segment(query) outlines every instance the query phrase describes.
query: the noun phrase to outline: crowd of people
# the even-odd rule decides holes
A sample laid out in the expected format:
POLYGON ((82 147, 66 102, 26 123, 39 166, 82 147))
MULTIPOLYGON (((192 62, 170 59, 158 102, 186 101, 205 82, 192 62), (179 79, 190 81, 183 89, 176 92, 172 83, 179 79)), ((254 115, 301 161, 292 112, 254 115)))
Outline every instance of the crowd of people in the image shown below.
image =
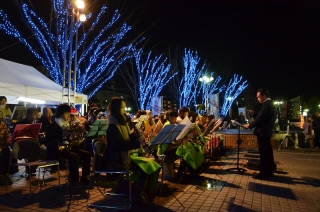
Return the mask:
MULTIPOLYGON (((207 130, 211 123, 217 123, 214 115, 200 115, 191 111, 186 107, 182 107, 177 111, 170 111, 153 116, 151 111, 140 110, 131 118, 126 111, 126 102, 121 98, 113 97, 106 109, 99 108, 97 104, 92 104, 86 118, 80 116, 77 110, 66 104, 58 105, 54 115, 49 107, 43 107, 42 116, 38 118, 39 112, 37 108, 28 108, 24 119, 20 120, 15 124, 27 124, 42 123, 40 132, 45 135, 38 140, 42 150, 46 150, 46 160, 67 160, 69 168, 69 175, 68 180, 73 187, 78 188, 89 183, 90 179, 91 160, 93 153, 91 144, 93 137, 84 140, 81 145, 72 146, 66 137, 66 131, 70 130, 71 126, 76 126, 78 131, 88 132, 97 119, 107 119, 108 127, 104 136, 98 138, 108 144, 103 158, 102 167, 97 168, 112 170, 119 170, 128 169, 134 172, 133 177, 135 181, 134 196, 133 201, 138 204, 148 204, 152 202, 151 194, 157 187, 157 181, 161 166, 163 171, 163 178, 173 182, 198 178, 204 164, 207 140, 202 134, 207 130), (153 140, 166 125, 175 126, 181 124, 190 123, 190 127, 180 139, 173 138, 169 143, 153 144, 153 140), (82 173, 79 173, 79 166, 82 166, 82 173), (178 164, 177 171, 173 168, 178 164)), ((261 170, 257 178, 264 179, 273 176, 274 168, 274 162, 272 148, 270 141, 276 116, 276 111, 267 91, 260 89, 257 93, 257 99, 262 105, 259 112, 248 111, 255 119, 250 124, 246 124, 244 115, 240 114, 238 121, 244 128, 254 128, 254 133, 257 137, 261 161, 261 170)), ((4 119, 12 114, 6 103, 6 97, 0 97, 0 173, 2 178, 8 178, 8 169, 10 150, 13 140, 4 119)), ((319 112, 316 112, 316 116, 305 123, 304 129, 307 136, 313 128, 315 136, 314 146, 319 148, 320 120, 319 112)), ((56 170, 50 169, 53 174, 56 170)))
MULTIPOLYGON (((203 151, 204 141, 200 139, 199 133, 206 128, 210 120, 214 120, 213 117, 202 117, 190 112, 188 108, 182 107, 178 112, 172 111, 153 116, 151 111, 139 110, 134 117, 129 117, 125 110, 126 104, 123 99, 114 97, 110 102, 106 110, 100 108, 95 104, 91 104, 87 119, 80 117, 76 109, 66 104, 62 104, 57 107, 54 115, 49 107, 43 107, 41 117, 39 118, 39 110, 33 107, 27 108, 25 118, 17 121, 15 126, 22 124, 27 124, 42 123, 40 131, 44 136, 38 136, 38 140, 41 150, 45 150, 46 160, 67 160, 69 171, 69 175, 68 180, 73 187, 79 188, 90 182, 90 162, 93 155, 91 142, 92 138, 89 139, 88 144, 84 140, 85 145, 63 147, 68 146, 68 139, 65 138, 65 132, 73 124, 80 126, 78 130, 88 131, 94 122, 100 118, 107 119, 108 128, 104 137, 99 138, 107 142, 107 146, 104 156, 104 167, 99 167, 112 170, 127 169, 133 170, 136 181, 134 201, 140 203, 147 204, 151 201, 147 194, 157 188, 157 181, 160 169, 163 164, 166 169, 166 178, 173 181, 181 179, 186 171, 190 172, 190 176, 196 177, 200 168, 205 159, 203 151), (161 163, 157 153, 159 147, 150 145, 153 139, 162 129, 165 125, 175 125, 182 122, 185 119, 197 123, 198 130, 193 129, 180 141, 173 140, 171 144, 161 147, 162 151, 161 155, 167 155, 161 163), (174 170, 175 160, 182 159, 177 174, 174 170), (147 157, 141 161, 141 154, 147 157), (83 168, 79 174, 79 166, 83 168), (140 122, 139 129, 136 125, 140 122), (190 156, 195 158, 190 160, 190 156), (140 119, 143 115, 144 119, 140 119)), ((10 153, 9 148, 15 140, 11 135, 4 121, 1 121, 0 131, 1 139, 0 167, 1 178, 9 178, 7 173, 10 153)), ((6 98, 1 103, 6 112, 1 112, 1 118, 11 116, 11 111, 6 105, 6 98)), ((36 166, 31 171, 32 173, 36 172, 36 166)), ((56 171, 53 167, 50 171, 54 172, 56 171)))

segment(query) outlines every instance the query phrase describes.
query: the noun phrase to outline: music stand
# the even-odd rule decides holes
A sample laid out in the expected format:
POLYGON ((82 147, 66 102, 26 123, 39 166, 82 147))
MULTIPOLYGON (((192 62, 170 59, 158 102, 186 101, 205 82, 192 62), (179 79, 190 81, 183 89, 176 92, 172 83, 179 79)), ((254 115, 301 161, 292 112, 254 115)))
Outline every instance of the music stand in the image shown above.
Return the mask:
POLYGON ((240 155, 239 157, 240 151, 240 146, 242 143, 243 142, 241 138, 240 137, 240 126, 244 127, 243 126, 243 125, 234 120, 232 120, 232 123, 237 125, 238 129, 238 133, 237 148, 238 149, 237 156, 237 167, 233 168, 225 169, 228 171, 236 170, 237 171, 241 174, 242 174, 247 170, 239 167, 239 163, 240 155))
POLYGON ((212 120, 207 127, 203 133, 202 136, 205 136, 209 134, 218 121, 219 120, 216 121, 212 120))
MULTIPOLYGON (((183 130, 186 125, 180 124, 179 125, 169 124, 170 125, 165 125, 150 144, 150 147, 158 145, 159 146, 163 144, 171 144, 181 132, 183 130)), ((164 178, 164 174, 162 169, 161 181, 161 185, 160 192, 159 196, 161 196, 162 192, 164 178)), ((164 160, 166 156, 161 151, 161 155, 158 155, 161 161, 162 167, 164 166, 164 160)), ((178 201, 180 205, 184 208, 183 204, 181 203, 173 193, 170 194, 178 201)))
MULTIPOLYGON (((222 118, 220 118, 215 122, 214 123, 212 129, 207 132, 205 131, 203 135, 209 134, 207 133, 210 132, 212 134, 218 129, 222 122, 222 118)), ((212 159, 213 155, 213 147, 212 140, 210 140, 210 156, 212 159)), ((212 137, 209 138, 212 139, 212 137)))
POLYGON ((93 124, 88 133, 86 136, 87 137, 93 137, 100 136, 104 136, 106 133, 107 127, 108 129, 107 120, 105 119, 99 119, 101 120, 96 120, 93 124))
POLYGON ((17 124, 14 130, 13 134, 12 139, 14 139, 18 137, 30 137, 36 139, 37 139, 39 133, 42 125, 42 123, 37 123, 35 124, 17 124))

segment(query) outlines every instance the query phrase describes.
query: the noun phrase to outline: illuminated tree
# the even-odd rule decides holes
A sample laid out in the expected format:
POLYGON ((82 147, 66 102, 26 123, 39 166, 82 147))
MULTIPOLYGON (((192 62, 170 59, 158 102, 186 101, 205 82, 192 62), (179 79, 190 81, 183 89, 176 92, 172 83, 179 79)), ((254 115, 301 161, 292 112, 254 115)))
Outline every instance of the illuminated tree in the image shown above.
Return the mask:
POLYGON ((33 35, 29 37, 23 36, 20 32, 9 20, 8 16, 4 11, 0 10, 0 29, 4 31, 7 35, 15 37, 31 51, 47 70, 54 81, 61 85, 65 79, 64 73, 64 68, 68 69, 73 64, 65 62, 73 60, 76 56, 78 58, 75 69, 77 78, 72 81, 76 82, 77 92, 83 92, 87 93, 89 98, 107 82, 114 74, 119 67, 126 59, 131 58, 136 50, 137 44, 141 42, 140 35, 128 43, 124 42, 125 35, 132 29, 129 25, 121 21, 119 12, 116 10, 110 21, 105 26, 101 26, 100 20, 105 19, 105 14, 107 10, 107 6, 102 6, 100 11, 94 20, 91 20, 92 14, 87 15, 87 23, 92 25, 88 27, 84 27, 81 21, 75 22, 74 26, 66 23, 72 23, 71 19, 73 11, 72 4, 64 0, 52 0, 52 13, 49 21, 45 21, 37 15, 31 3, 28 4, 21 1, 18 3, 22 11, 24 21, 27 28, 33 35), (79 31, 80 36, 76 46, 73 44, 73 39, 79 31), (68 53, 71 48, 73 49, 70 54, 68 53))
POLYGON ((163 57, 162 55, 154 57, 151 56, 152 52, 151 51, 146 55, 144 55, 142 50, 140 50, 135 53, 134 61, 133 59, 130 60, 131 68, 124 66, 120 69, 119 73, 123 78, 128 86, 130 90, 138 108, 143 110, 147 109, 151 109, 151 99, 158 96, 163 88, 177 73, 169 75, 171 67, 172 66, 168 63, 168 59, 163 57))
POLYGON ((196 98, 199 91, 200 86, 198 82, 206 66, 206 64, 205 63, 201 64, 200 61, 201 60, 197 53, 190 50, 185 49, 183 59, 183 74, 181 80, 180 79, 179 92, 180 96, 179 101, 180 107, 183 106, 187 106, 196 105, 196 98))
POLYGON ((180 94, 179 87, 181 79, 179 72, 182 73, 183 67, 182 59, 183 51, 182 52, 180 48, 177 48, 173 53, 169 48, 168 55, 169 62, 171 65, 171 72, 172 74, 176 72, 178 72, 178 74, 169 81, 166 87, 171 98, 172 97, 175 101, 177 103, 181 102, 180 101, 180 94))
POLYGON ((226 85, 226 90, 224 94, 224 100, 223 105, 221 109, 221 115, 223 116, 227 116, 227 114, 233 102, 241 93, 248 85, 246 80, 244 81, 242 81, 242 77, 236 74, 235 73, 232 79, 231 78, 227 87, 226 85))

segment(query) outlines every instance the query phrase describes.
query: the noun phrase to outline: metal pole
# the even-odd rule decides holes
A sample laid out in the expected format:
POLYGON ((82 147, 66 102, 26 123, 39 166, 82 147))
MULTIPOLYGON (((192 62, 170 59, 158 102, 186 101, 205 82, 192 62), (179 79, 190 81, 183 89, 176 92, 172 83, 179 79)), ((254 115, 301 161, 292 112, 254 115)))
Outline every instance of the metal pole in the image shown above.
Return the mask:
MULTIPOLYGON (((63 77, 62 81, 63 79, 62 86, 62 101, 60 102, 63 102, 64 93, 66 85, 66 68, 67 60, 66 62, 67 58, 67 50, 66 52, 67 45, 64 46, 65 49, 64 49, 63 72, 63 77)), ((65 20, 66 18, 65 22, 66 20, 65 27, 65 35, 64 39, 65 37, 64 43, 67 44, 68 30, 68 5, 67 0, 65 0, 65 7, 66 13, 65 20)))
POLYGON ((205 87, 205 110, 208 116, 208 99, 209 93, 208 95, 209 90, 209 86, 206 82, 205 87))
POLYGON ((70 105, 70 101, 71 93, 70 94, 71 88, 71 72, 72 72, 71 68, 72 62, 72 58, 73 36, 74 18, 74 8, 72 8, 72 11, 70 25, 70 36, 69 51, 69 55, 68 72, 69 70, 68 75, 68 105, 70 105))
MULTIPOLYGON (((75 42, 75 51, 74 66, 74 76, 73 80, 74 86, 73 93, 74 91, 74 99, 75 101, 76 91, 77 75, 77 56, 78 40, 78 29, 76 29, 75 42)), ((79 11, 77 11, 76 20, 76 25, 79 21, 79 11)))

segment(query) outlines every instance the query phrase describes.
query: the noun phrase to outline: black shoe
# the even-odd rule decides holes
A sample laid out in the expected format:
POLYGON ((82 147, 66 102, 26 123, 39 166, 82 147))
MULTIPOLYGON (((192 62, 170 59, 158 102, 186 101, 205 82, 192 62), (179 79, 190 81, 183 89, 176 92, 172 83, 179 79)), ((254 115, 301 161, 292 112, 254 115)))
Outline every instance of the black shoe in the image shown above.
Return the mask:
POLYGON ((73 188, 78 189, 83 188, 83 184, 78 182, 70 182, 70 186, 73 188))
POLYGON ((267 175, 265 175, 260 173, 252 178, 255 178, 253 179, 265 180, 269 180, 269 176, 267 175))
POLYGON ((89 185, 90 181, 90 176, 85 176, 87 177, 81 177, 80 182, 84 184, 85 185, 89 185))
POLYGON ((136 206, 152 206, 153 204, 148 198, 146 194, 143 192, 141 192, 138 197, 134 197, 133 200, 132 204, 136 206))

